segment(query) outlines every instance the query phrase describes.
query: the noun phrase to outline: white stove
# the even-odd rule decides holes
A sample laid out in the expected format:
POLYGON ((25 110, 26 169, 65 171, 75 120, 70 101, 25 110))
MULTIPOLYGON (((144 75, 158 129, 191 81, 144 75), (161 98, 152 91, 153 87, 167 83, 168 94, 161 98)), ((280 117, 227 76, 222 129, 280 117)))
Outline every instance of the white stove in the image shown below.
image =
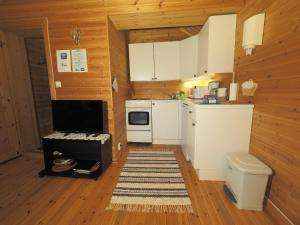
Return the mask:
POLYGON ((137 142, 152 143, 152 119, 151 114, 152 108, 152 104, 151 100, 127 100, 126 103, 126 119, 127 137, 127 141, 130 142, 137 142))

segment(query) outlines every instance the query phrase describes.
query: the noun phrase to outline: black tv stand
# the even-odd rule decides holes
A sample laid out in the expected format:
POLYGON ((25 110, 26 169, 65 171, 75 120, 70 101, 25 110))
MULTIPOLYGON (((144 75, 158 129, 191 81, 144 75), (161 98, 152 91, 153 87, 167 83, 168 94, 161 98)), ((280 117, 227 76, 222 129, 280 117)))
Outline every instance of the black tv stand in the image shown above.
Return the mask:
POLYGON ((46 175, 49 176, 55 176, 72 177, 77 178, 79 177, 96 179, 108 168, 112 161, 112 156, 111 137, 109 134, 105 134, 87 133, 90 135, 86 135, 86 133, 75 133, 55 132, 52 134, 47 136, 42 139, 44 156, 45 169, 38 173, 42 177, 46 175), (58 158, 69 159, 74 159, 77 163, 76 167, 68 171, 64 172, 53 172, 52 168, 54 164, 53 161, 58 158), (76 169, 81 169, 85 170, 91 168, 96 162, 100 162, 100 167, 95 171, 88 174, 79 174, 73 171, 76 169))

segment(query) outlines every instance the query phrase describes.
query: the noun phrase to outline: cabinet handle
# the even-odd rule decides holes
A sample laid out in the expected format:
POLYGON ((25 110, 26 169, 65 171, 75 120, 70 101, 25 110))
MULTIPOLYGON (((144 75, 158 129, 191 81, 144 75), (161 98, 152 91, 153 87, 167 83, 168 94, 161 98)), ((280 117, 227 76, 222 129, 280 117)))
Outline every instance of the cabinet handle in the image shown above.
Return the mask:
POLYGON ((189 111, 190 115, 192 112, 193 111, 189 111))
POLYGON ((194 73, 194 77, 197 77, 196 73, 195 75, 194 73))
POLYGON ((188 106, 188 104, 184 103, 183 104, 183 105, 188 106))
POLYGON ((153 80, 156 78, 152 77, 152 81, 153 80))
POLYGON ((207 73, 207 70, 204 70, 204 73, 207 73))
POLYGON ((153 107, 155 104, 156 103, 152 103, 153 107))
POLYGON ((195 126, 195 123, 192 123, 192 126, 195 126))

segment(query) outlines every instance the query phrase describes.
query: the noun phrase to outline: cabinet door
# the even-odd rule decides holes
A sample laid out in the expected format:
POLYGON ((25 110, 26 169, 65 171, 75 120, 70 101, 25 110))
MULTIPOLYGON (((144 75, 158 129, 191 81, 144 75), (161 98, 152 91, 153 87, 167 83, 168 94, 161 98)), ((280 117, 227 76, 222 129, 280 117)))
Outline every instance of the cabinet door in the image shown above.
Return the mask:
POLYGON ((175 140, 180 139, 179 134, 179 125, 180 127, 179 120, 179 104, 181 104, 177 101, 171 100, 170 101, 166 100, 155 100, 157 101, 152 101, 152 121, 153 139, 162 139, 175 140))
POLYGON ((154 69, 153 48, 153 43, 140 43, 136 44, 129 44, 129 50, 130 72, 130 80, 133 81, 149 81, 153 80, 154 76, 154 69))
POLYGON ((173 42, 162 42, 154 43, 154 51, 155 73, 155 79, 158 80, 179 80, 179 48, 179 44, 178 40, 173 42))
POLYGON ((196 164, 195 163, 195 130, 195 121, 194 121, 189 117, 188 116, 187 127, 187 149, 189 160, 191 160, 192 165, 196 164))
POLYGON ((208 58, 208 71, 216 73, 229 73, 233 72, 234 58, 235 41, 236 25, 236 15, 223 15, 219 16, 214 16, 210 17, 209 22, 209 36, 208 53, 209 51, 208 58))
POLYGON ((209 32, 209 25, 210 24, 206 23, 201 30, 198 36, 198 71, 199 75, 202 75, 208 72, 207 70, 209 69, 207 68, 208 62, 208 50, 209 32))
POLYGON ((197 76, 198 74, 198 67, 197 69, 198 63, 198 35, 194 35, 194 36, 188 38, 181 41, 180 42, 180 78, 183 79, 189 79, 197 76))
POLYGON ((183 102, 182 109, 182 150, 184 157, 185 155, 186 160, 189 160, 188 155, 187 137, 188 123, 188 106, 184 103, 183 102))

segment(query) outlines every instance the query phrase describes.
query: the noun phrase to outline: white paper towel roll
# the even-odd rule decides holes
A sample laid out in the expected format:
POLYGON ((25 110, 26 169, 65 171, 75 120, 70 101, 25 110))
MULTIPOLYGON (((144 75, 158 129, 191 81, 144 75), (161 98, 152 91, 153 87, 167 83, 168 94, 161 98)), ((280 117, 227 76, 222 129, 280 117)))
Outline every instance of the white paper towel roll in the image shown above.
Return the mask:
POLYGON ((230 86, 229 97, 229 101, 237 101, 238 96, 238 92, 239 84, 237 83, 231 83, 230 86))

